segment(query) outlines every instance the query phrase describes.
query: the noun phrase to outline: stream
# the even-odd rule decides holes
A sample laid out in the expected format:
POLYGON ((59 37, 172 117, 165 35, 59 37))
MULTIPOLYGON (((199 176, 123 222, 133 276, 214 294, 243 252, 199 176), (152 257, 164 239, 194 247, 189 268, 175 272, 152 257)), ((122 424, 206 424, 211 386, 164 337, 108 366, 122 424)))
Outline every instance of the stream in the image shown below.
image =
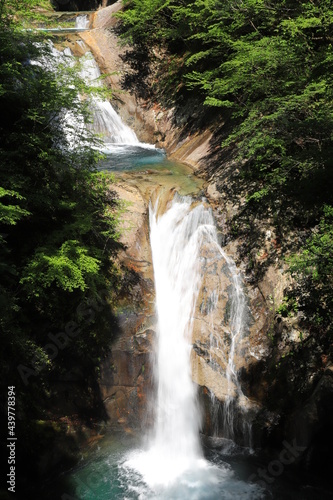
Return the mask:
MULTIPOLYGON (((157 187, 174 194, 162 209, 159 197, 150 203, 149 214, 150 238, 156 295, 155 304, 157 319, 155 350, 153 357, 154 390, 151 396, 155 410, 153 425, 138 436, 132 429, 125 433, 107 434, 94 449, 84 455, 77 467, 63 475, 52 488, 48 498, 87 500, 139 499, 188 500, 252 499, 279 498, 285 499, 326 498, 312 488, 300 490, 296 480, 290 480, 288 474, 280 474, 265 484, 252 482, 248 479, 268 464, 251 450, 251 440, 242 448, 234 445, 234 400, 246 399, 241 390, 234 361, 247 321, 246 302, 240 274, 231 258, 224 253, 220 245, 212 211, 203 195, 203 181, 195 176, 188 166, 169 160, 164 151, 151 144, 142 144, 131 129, 123 123, 108 101, 93 98, 91 104, 93 112, 93 129, 104 138, 101 150, 105 155, 98 169, 112 172, 125 183, 152 191, 157 187), (212 437, 209 441, 200 434, 202 417, 197 395, 197 387, 192 380, 192 334, 199 294, 205 275, 205 271, 209 258, 224 264, 230 277, 230 296, 231 310, 229 323, 230 347, 226 363, 227 396, 225 402, 224 439, 212 437)), ((83 61, 82 77, 91 82, 99 82, 99 68, 89 52, 83 61)), ((207 316, 216 309, 220 291, 212 288, 209 292, 213 305, 207 316)), ((79 18, 78 29, 86 29, 86 19, 79 18)), ((250 425, 245 425, 247 434, 251 433, 250 425)))

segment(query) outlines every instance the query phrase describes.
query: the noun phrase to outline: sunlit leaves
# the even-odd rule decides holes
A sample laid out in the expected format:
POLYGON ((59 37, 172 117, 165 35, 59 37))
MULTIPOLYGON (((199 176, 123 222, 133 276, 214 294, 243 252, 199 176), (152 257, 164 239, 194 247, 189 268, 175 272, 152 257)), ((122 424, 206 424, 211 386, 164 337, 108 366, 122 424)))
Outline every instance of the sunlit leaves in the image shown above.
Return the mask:
POLYGON ((37 249, 33 257, 23 271, 23 275, 20 281, 28 291, 28 295, 32 295, 39 296, 42 291, 54 284, 63 290, 71 292, 75 289, 86 290, 89 285, 89 281, 93 276, 97 274, 100 268, 101 262, 89 254, 88 248, 84 247, 76 240, 67 240, 57 249, 41 247, 37 249))
POLYGON ((313 235, 307 240, 304 251, 290 259, 290 272, 297 274, 304 273, 311 276, 316 281, 323 281, 327 287, 333 284, 333 206, 325 206, 323 210, 323 215, 317 227, 313 230, 313 235))
POLYGON ((14 191, 3 189, 5 188, 0 187, 0 223, 5 224, 12 225, 16 225, 18 221, 29 214, 29 212, 23 208, 18 205, 14 205, 11 203, 5 203, 6 198, 11 201, 14 200, 23 200, 24 198, 18 193, 14 191), (2 199, 5 198, 5 200, 2 199))

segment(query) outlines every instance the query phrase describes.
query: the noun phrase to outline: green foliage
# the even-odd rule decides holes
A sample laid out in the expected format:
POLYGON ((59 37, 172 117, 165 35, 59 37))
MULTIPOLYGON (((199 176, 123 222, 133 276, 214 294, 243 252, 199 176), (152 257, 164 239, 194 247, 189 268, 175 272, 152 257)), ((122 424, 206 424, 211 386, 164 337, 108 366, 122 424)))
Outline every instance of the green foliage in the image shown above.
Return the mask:
POLYGON ((100 156, 95 146, 100 142, 86 127, 64 127, 63 117, 66 113, 81 117, 81 122, 90 123, 89 99, 77 99, 78 90, 86 95, 90 93, 90 89, 82 83, 75 69, 66 70, 65 65, 59 66, 57 72, 37 62, 51 57, 49 46, 31 33, 18 30, 13 15, 14 2, 1 3, 0 28, 0 266, 1 347, 2 383, 24 388, 20 402, 22 416, 40 414, 35 407, 43 407, 52 385, 52 378, 61 376, 74 366, 81 367, 86 375, 95 374, 95 366, 108 348, 113 332, 110 326, 110 307, 101 296, 110 295, 117 286, 118 272, 113 259, 118 249, 120 208, 115 194, 112 190, 112 178, 96 171, 96 166, 100 156), (49 335, 64 331, 65 327, 74 323, 81 334, 55 356, 46 347, 50 342, 49 335), (25 388, 16 365, 23 365, 34 372, 25 388))
POLYGON ((290 264, 290 271, 297 274, 301 273, 311 277, 316 282, 326 282, 329 287, 333 277, 333 206, 324 206, 323 215, 318 225, 315 229, 312 236, 306 242, 305 248, 301 254, 293 257, 289 260, 290 264))
MULTIPOLYGON (((291 0, 275 2, 256 0, 235 1, 201 0, 179 2, 155 0, 136 1, 130 0, 126 11, 120 14, 125 29, 124 38, 133 42, 150 46, 159 44, 179 54, 178 85, 184 83, 188 89, 201 93, 205 105, 231 110, 236 121, 222 146, 227 147, 237 145, 238 159, 246 162, 246 174, 253 179, 277 187, 288 184, 291 179, 303 180, 312 177, 317 170, 329 169, 332 152, 333 115, 332 74, 333 53, 331 33, 333 21, 333 11, 330 1, 302 4, 291 0)), ((173 72, 173 91, 178 86, 173 72)))
MULTIPOLYGON (((292 0, 184 0, 180 2, 156 0, 127 0, 127 10, 119 15, 123 22, 124 39, 145 47, 151 52, 156 45, 161 47, 165 56, 160 63, 165 75, 161 82, 160 92, 172 94, 168 100, 173 106, 181 89, 194 94, 208 108, 214 108, 224 126, 219 128, 222 138, 221 159, 231 155, 238 160, 239 172, 233 186, 234 191, 247 196, 247 207, 243 208, 241 217, 250 220, 272 213, 280 235, 304 226, 308 229, 316 225, 324 205, 333 205, 333 37, 333 6, 330 0, 303 2, 292 0), (172 59, 174 71, 165 71, 172 59)), ((318 311, 322 310, 321 303, 328 303, 328 283, 325 276, 331 276, 332 262, 328 255, 331 250, 332 234, 328 223, 319 223, 319 236, 314 236, 291 268, 294 273, 296 266, 299 273, 317 283, 316 293, 313 297, 318 311)), ((303 291, 297 291, 303 297, 303 291)))
POLYGON ((284 297, 282 302, 280 306, 278 307, 276 312, 284 317, 291 316, 294 314, 297 314, 298 310, 298 302, 292 297, 284 297))
MULTIPOLYGON (((0 223, 3 224, 16 225, 19 220, 23 217, 29 215, 29 211, 25 210, 18 205, 11 205, 0 202, 0 223)), ((13 198, 17 200, 23 200, 24 198, 18 193, 14 191, 10 191, 0 187, 0 199, 8 197, 12 199, 13 198)))
POLYGON ((29 295, 34 295, 37 297, 53 284, 66 291, 73 292, 74 288, 83 291, 88 288, 88 281, 89 277, 94 276, 98 273, 100 266, 100 261, 88 254, 88 249, 81 246, 77 240, 67 240, 56 250, 43 247, 37 249, 32 260, 28 263, 27 267, 23 271, 23 276, 20 281, 25 287, 29 295))
POLYGON ((17 26, 23 25, 27 22, 38 19, 43 21, 47 19, 44 12, 52 11, 51 0, 0 0, 0 24, 12 24, 13 29, 19 27, 17 26))
POLYGON ((302 308, 309 317, 314 326, 323 332, 332 332, 333 298, 333 206, 325 206, 322 217, 318 225, 313 231, 312 236, 308 239, 302 252, 293 256, 289 259, 290 271, 297 281, 302 284, 302 308))

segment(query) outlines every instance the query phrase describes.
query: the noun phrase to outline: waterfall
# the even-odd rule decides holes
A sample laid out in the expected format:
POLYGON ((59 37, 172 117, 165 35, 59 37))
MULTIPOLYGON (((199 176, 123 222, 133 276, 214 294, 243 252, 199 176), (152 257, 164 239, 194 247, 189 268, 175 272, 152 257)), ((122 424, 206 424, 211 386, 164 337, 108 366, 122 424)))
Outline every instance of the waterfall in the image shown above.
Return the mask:
MULTIPOLYGON (((117 144, 136 145, 140 144, 133 130, 125 124, 123 122, 120 117, 113 108, 109 101, 97 96, 91 96, 91 107, 93 122, 91 126, 94 132, 101 135, 106 147, 111 144, 117 144)), ((81 59, 81 76, 83 80, 92 86, 102 88, 102 84, 100 79, 101 75, 99 68, 91 52, 87 52, 81 59)))
MULTIPOLYGON (((90 139, 85 122, 84 118, 81 114, 70 109, 62 108, 57 115, 51 118, 51 122, 55 130, 60 128, 64 132, 66 144, 65 147, 72 149, 79 147, 83 147, 90 144, 90 139)), ((36 43, 35 45, 41 49, 45 48, 46 50, 42 52, 38 59, 30 60, 30 64, 40 66, 51 72, 55 75, 58 85, 64 85, 64 81, 58 77, 63 72, 63 68, 74 68, 75 64, 75 59, 71 50, 67 47, 62 51, 58 50, 50 40, 44 43, 36 43)), ((55 146, 62 148, 65 144, 59 144, 55 142, 55 146)), ((75 100, 79 103, 80 96, 78 94, 75 100)), ((73 88, 72 83, 70 88, 73 88)))
MULTIPOLYGON (((223 352, 223 357, 226 361, 226 370, 227 392, 223 405, 223 437, 233 441, 236 439, 236 426, 239 439, 240 437, 243 445, 251 447, 251 423, 247 415, 249 408, 249 401, 242 391, 235 359, 238 353, 239 346, 246 330, 248 315, 248 308, 242 282, 241 276, 232 258, 226 254, 219 244, 216 230, 214 225, 215 230, 210 232, 210 252, 216 261, 222 258, 226 265, 226 275, 230 278, 231 286, 228 292, 229 296, 229 308, 230 312, 228 321, 229 349, 223 352)), ((217 305, 219 300, 220 289, 210 290, 209 305, 207 309, 207 315, 212 326, 216 320, 215 315, 216 310, 218 315, 217 305)), ((218 404, 213 393, 211 393, 213 417, 215 420, 215 428, 217 433, 219 402, 218 404)), ((210 354, 213 351, 221 351, 223 347, 220 342, 211 336, 210 354)))
POLYGON ((89 26, 89 20, 87 16, 88 15, 79 15, 76 17, 75 24, 75 28, 80 29, 87 29, 89 26))
MULTIPOLYGON (((229 322, 230 344, 226 368, 227 394, 223 406, 223 433, 225 438, 235 440, 235 431, 234 426, 236 421, 244 427, 243 431, 244 443, 250 444, 249 434, 245 417, 247 400, 242 391, 235 362, 238 346, 243 336, 246 324, 247 306, 240 275, 234 262, 219 245, 217 231, 211 210, 201 203, 193 207, 191 198, 180 198, 176 195, 169 210, 161 216, 157 217, 157 207, 150 209, 150 233, 156 293, 156 308, 158 319, 158 348, 156 365, 157 397, 157 410, 155 432, 155 445, 173 458, 174 450, 180 451, 184 450, 184 455, 196 456, 198 448, 199 413, 196 403, 196 395, 191 377, 190 360, 192 326, 198 294, 203 280, 208 248, 210 258, 217 261, 222 259, 226 264, 231 283, 229 292, 230 312, 229 322), (169 412, 172 407, 175 412, 169 412)), ((213 317, 219 298, 219 289, 210 289, 207 305, 207 317, 213 317)))
MULTIPOLYGON (((89 139, 88 128, 94 133, 99 135, 102 141, 101 149, 106 152, 112 151, 112 146, 119 145, 135 145, 154 148, 150 145, 144 145, 140 143, 133 130, 125 124, 123 122, 108 100, 98 95, 92 94, 89 98, 89 105, 92 117, 91 123, 86 124, 84 118, 78 114, 70 110, 63 110, 54 121, 54 123, 60 125, 66 133, 68 143, 71 148, 76 148, 80 145, 85 145, 87 138, 89 143, 89 139)), ((71 68, 75 68, 76 60, 69 48, 60 51, 55 48, 52 42, 48 42, 48 46, 50 51, 50 55, 44 55, 36 61, 31 61, 32 64, 40 64, 56 74, 62 66, 71 68)), ((86 54, 80 58, 80 70, 79 75, 84 82, 92 88, 103 89, 100 70, 91 52, 86 52, 86 54)))
POLYGON ((235 356, 238 345, 242 339, 246 323, 247 307, 241 279, 240 275, 233 260, 221 249, 221 252, 227 264, 231 276, 232 286, 231 299, 230 324, 230 347, 226 372, 226 376, 228 385, 228 393, 224 405, 224 423, 223 427, 224 437, 235 440, 235 431, 234 427, 235 419, 235 403, 239 403, 238 413, 242 420, 244 444, 251 446, 251 434, 250 425, 245 418, 246 410, 244 405, 247 399, 242 390, 235 364, 235 356))
POLYGON ((192 209, 192 200, 188 197, 181 198, 176 196, 169 209, 162 215, 158 216, 158 201, 154 207, 150 206, 150 236, 156 293, 157 331, 157 344, 155 370, 157 390, 155 406, 156 410, 155 424, 147 454, 135 464, 149 485, 170 483, 177 477, 197 466, 203 459, 199 440, 200 416, 196 395, 196 390, 191 377, 191 339, 193 316, 202 275, 199 256, 201 245, 206 233, 210 231, 212 219, 209 211, 201 204, 192 209))
MULTIPOLYGON (((257 488, 234 478, 230 470, 223 465, 213 465, 204 458, 199 435, 201 420, 195 385, 192 380, 191 366, 192 332, 198 297, 205 274, 205 250, 211 246, 218 259, 224 259, 232 266, 218 244, 217 232, 211 209, 203 202, 195 202, 189 197, 181 197, 176 194, 164 213, 160 213, 161 203, 157 200, 156 205, 149 207, 150 225, 150 236, 156 295, 157 333, 154 374, 156 387, 155 400, 155 419, 154 426, 148 437, 148 445, 146 450, 137 450, 131 453, 122 467, 126 478, 130 478, 134 471, 140 475, 149 489, 142 488, 143 493, 137 498, 183 499, 216 498, 232 498, 232 490, 237 498, 260 498, 252 495, 257 488), (220 494, 225 488, 228 493, 224 496, 220 494)), ((217 292, 212 290, 211 299, 215 304, 217 300, 217 292)))
POLYGON ((163 455, 172 467, 181 460, 181 469, 188 466, 190 461, 201 456, 199 441, 200 415, 196 399, 196 391, 192 381, 190 361, 192 325, 196 302, 202 276, 200 262, 200 247, 205 234, 211 226, 211 216, 208 210, 201 204, 191 210, 191 198, 176 198, 167 212, 161 216, 157 217, 157 208, 150 207, 150 231, 156 295, 156 308, 158 320, 157 360, 155 370, 157 385, 157 410, 154 443, 157 451, 163 455))

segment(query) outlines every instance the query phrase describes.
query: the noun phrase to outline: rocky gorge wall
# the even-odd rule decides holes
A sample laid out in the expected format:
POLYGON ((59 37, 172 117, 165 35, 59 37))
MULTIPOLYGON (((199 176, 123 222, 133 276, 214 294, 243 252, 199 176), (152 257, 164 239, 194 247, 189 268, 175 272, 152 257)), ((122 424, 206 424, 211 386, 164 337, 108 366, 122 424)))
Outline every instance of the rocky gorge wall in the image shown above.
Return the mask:
MULTIPOLYGON (((133 425, 133 418, 140 416, 137 423, 144 418, 144 410, 147 406, 147 395, 151 386, 151 372, 149 358, 152 348, 154 327, 153 306, 153 279, 149 243, 147 209, 151 191, 144 192, 138 187, 121 182, 116 188, 120 196, 131 204, 128 214, 132 230, 126 232, 123 242, 127 249, 121 258, 135 280, 129 283, 126 292, 130 306, 131 311, 126 319, 120 314, 123 333, 113 348, 111 358, 103 364, 101 386, 111 423, 133 425)), ((142 141, 151 142, 166 149, 171 159, 186 163, 197 169, 203 164, 210 148, 211 130, 185 135, 183 129, 174 125, 173 110, 165 110, 157 103, 149 104, 124 91, 121 86, 123 72, 130 70, 121 59, 124 47, 120 48, 116 35, 110 30, 115 22, 111 15, 121 7, 118 3, 96 12, 91 19, 91 30, 79 35, 93 53, 103 71, 111 75, 106 78, 113 91, 113 104, 125 123, 132 127, 142 141)), ((229 299, 227 291, 231 280, 225 274, 222 268, 211 274, 207 273, 198 304, 193 336, 194 346, 192 363, 194 381, 219 401, 223 401, 228 390, 225 376, 229 345, 227 326, 221 328, 221 321, 229 299), (206 291, 212 288, 215 277, 223 276, 224 295, 214 324, 205 327, 205 313, 200 313, 200 304, 207 302, 206 291), (219 354, 212 346, 212 335, 219 339, 219 354)), ((237 369, 244 367, 267 351, 268 347, 266 332, 269 320, 262 294, 258 289, 252 289, 248 294, 255 317, 243 342, 251 347, 238 346, 243 355, 236 358, 237 369)), ((213 206, 217 222, 223 232, 225 224, 224 215, 218 200, 213 198, 210 186, 206 184, 205 191, 213 206)), ((236 249, 231 247, 225 250, 232 255, 236 249)), ((206 432, 212 432, 207 423, 206 432)))
MULTIPOLYGON (((165 109, 157 102, 148 102, 122 89, 123 75, 130 70, 122 57, 127 49, 119 46, 117 37, 113 30, 116 20, 111 16, 122 7, 118 2, 93 14, 90 22, 91 30, 79 35, 97 59, 102 71, 108 75, 106 79, 113 91, 113 105, 124 121, 135 130, 140 140, 153 143, 166 149, 170 158, 189 164, 201 175, 205 175, 204 192, 211 205, 224 243, 224 249, 237 263, 242 273, 249 311, 248 328, 238 348, 235 364, 240 375, 243 392, 256 411, 253 427, 255 446, 274 446, 278 449, 284 439, 297 439, 298 443, 315 456, 319 453, 321 437, 331 429, 327 416, 333 407, 333 371, 329 361, 323 359, 322 367, 316 364, 311 353, 311 337, 302 332, 297 319, 282 318, 276 311, 290 282, 278 239, 268 219, 260 221, 263 237, 253 254, 239 258, 240 250, 244 242, 242 238, 228 237, 229 223, 237 212, 241 210, 241 200, 236 202, 228 197, 228 184, 237 165, 226 161, 217 169, 210 171, 207 164, 215 148, 213 128, 185 133, 186 126, 176 126, 175 109, 165 109), (260 279, 254 282, 248 270, 248 260, 259 263, 267 263, 260 279), (297 354, 305 339, 306 353, 297 354), (296 351, 295 362, 290 358, 296 351)), ((128 228, 123 241, 126 249, 120 259, 125 271, 124 285, 119 297, 119 317, 122 333, 112 348, 110 356, 103 364, 100 387, 112 427, 130 428, 143 426, 150 420, 149 395, 152 385, 151 355, 155 332, 153 275, 149 245, 147 206, 151 193, 122 181, 116 188, 120 196, 131 204, 124 223, 128 228)), ((230 345, 227 324, 222 322, 229 298, 227 291, 230 286, 230 280, 221 267, 206 276, 211 282, 221 275, 224 289, 215 322, 207 327, 205 310, 199 306, 208 302, 203 285, 194 327, 193 378, 199 386, 204 413, 204 433, 222 433, 223 405, 228 389, 225 375, 227 355, 230 345), (214 343, 211 338, 219 338, 219 350, 214 343)))

